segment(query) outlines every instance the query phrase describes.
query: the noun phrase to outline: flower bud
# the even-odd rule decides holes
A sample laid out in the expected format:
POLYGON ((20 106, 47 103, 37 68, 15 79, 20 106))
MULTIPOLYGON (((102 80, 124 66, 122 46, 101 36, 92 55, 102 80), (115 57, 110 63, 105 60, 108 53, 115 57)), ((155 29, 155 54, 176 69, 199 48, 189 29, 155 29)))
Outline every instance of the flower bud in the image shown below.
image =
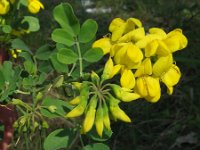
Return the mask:
POLYGON ((113 117, 122 121, 127 122, 131 122, 131 120, 122 109, 120 109, 119 105, 118 105, 120 101, 116 99, 111 95, 109 95, 109 100, 108 98, 109 102, 109 108, 111 113, 113 117))
POLYGON ((89 103, 87 111, 85 117, 83 124, 83 132, 86 133, 92 129, 94 123, 96 111, 97 102, 97 98, 95 94, 90 100, 90 103, 89 103))
POLYGON ((52 105, 48 107, 48 109, 51 113, 55 113, 57 109, 58 108, 54 105, 52 105))
POLYGON ((109 132, 111 130, 110 123, 109 113, 108 108, 106 103, 104 103, 103 106, 103 121, 104 125, 108 130, 109 132))
POLYGON ((92 70, 91 77, 92 82, 96 84, 100 82, 100 77, 97 75, 99 74, 97 74, 93 71, 92 70))
POLYGON ((69 101, 70 104, 75 105, 79 104, 80 102, 80 96, 76 96, 75 98, 69 101))
POLYGON ((103 121, 103 108, 100 106, 99 106, 96 113, 95 123, 96 127, 96 130, 99 136, 102 137, 103 131, 103 126, 104 128, 103 121))

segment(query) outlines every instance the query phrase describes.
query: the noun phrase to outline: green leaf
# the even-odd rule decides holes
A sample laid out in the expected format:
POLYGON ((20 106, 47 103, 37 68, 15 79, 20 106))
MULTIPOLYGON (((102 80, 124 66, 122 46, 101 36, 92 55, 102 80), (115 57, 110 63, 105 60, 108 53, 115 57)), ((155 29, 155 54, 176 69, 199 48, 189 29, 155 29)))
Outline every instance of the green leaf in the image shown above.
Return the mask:
POLYGON ((35 32, 39 30, 40 28, 40 26, 38 18, 31 16, 24 16, 24 18, 21 22, 22 24, 26 22, 27 22, 29 26, 28 30, 32 32, 35 32))
POLYGON ((73 51, 73 50, 67 48, 63 48, 59 50, 57 54, 57 57, 58 61, 64 64, 70 64, 75 63, 78 59, 78 55, 74 52, 73 51))
POLYGON ((56 43, 56 48, 57 50, 63 48, 67 48, 67 46, 63 44, 59 43, 56 43))
POLYGON ((49 44, 48 46, 47 44, 42 46, 38 49, 37 50, 35 56, 37 59, 42 60, 48 60, 52 53, 52 52, 49 47, 49 44))
POLYGON ((53 15, 55 20, 59 23, 61 27, 65 29, 74 36, 74 35, 78 35, 78 34, 80 31, 80 25, 78 20, 74 13, 72 8, 70 4, 66 3, 61 3, 61 4, 55 7, 53 11, 53 15))
POLYGON ((89 42, 95 37, 98 27, 97 23, 95 23, 97 22, 91 19, 89 19, 85 21, 82 26, 79 34, 79 41, 83 43, 85 43, 89 42))
POLYGON ((47 78, 47 74, 44 72, 42 72, 39 77, 37 83, 38 84, 43 84, 43 83, 46 79, 47 78))
POLYGON ((12 31, 12 27, 9 25, 3 25, 2 30, 4 33, 11 33, 12 31))
POLYGON ((42 108, 41 111, 42 115, 43 115, 49 118, 54 118, 58 117, 63 116, 72 109, 72 106, 70 105, 65 101, 53 98, 47 97, 43 100, 42 105, 43 106, 47 107, 52 106, 56 106, 57 108, 55 112, 53 113, 48 110, 49 109, 42 108))
POLYGON ((32 75, 30 76, 26 77, 28 78, 23 78, 22 84, 24 86, 22 87, 29 90, 32 89, 33 86, 35 86, 38 79, 33 77, 32 75))
POLYGON ((95 144, 90 144, 85 146, 83 149, 84 150, 110 150, 110 148, 106 145, 102 143, 93 143, 95 144))
POLYGON ((67 65, 64 64, 59 62, 57 58, 57 54, 55 52, 53 55, 52 54, 50 59, 55 70, 59 73, 67 73, 68 72, 68 68, 67 65))
POLYGON ((5 82, 5 80, 2 72, 0 70, 0 89, 4 86, 5 82))
POLYGON ((17 39, 12 40, 11 45, 12 43, 12 48, 15 49, 19 49, 25 51, 26 51, 32 54, 31 50, 29 48, 22 40, 17 38, 17 39))
POLYGON ((58 43, 64 44, 68 46, 70 46, 74 45, 75 41, 74 43, 74 38, 72 36, 67 30, 63 29, 55 29, 52 34, 51 36, 53 41, 57 42, 58 43))
POLYGON ((30 54, 31 53, 25 52, 20 52, 22 53, 18 53, 20 54, 17 56, 22 57, 26 60, 33 62, 32 57, 30 54))
POLYGON ((101 48, 93 48, 87 51, 86 52, 83 56, 83 59, 87 61, 88 62, 92 62, 90 63, 95 62, 96 62, 100 60, 103 56, 103 52, 101 48))
POLYGON ((34 63, 30 61, 25 61, 24 63, 24 67, 26 71, 30 74, 34 74, 35 73, 37 69, 34 63))
POLYGON ((38 70, 39 72, 43 72, 48 73, 53 70, 51 63, 49 60, 44 60, 46 61, 41 61, 38 66, 38 70))
POLYGON ((14 70, 12 68, 12 62, 8 61, 4 61, 3 65, 1 67, 0 65, 0 70, 2 73, 6 82, 12 82, 14 75, 14 70))
POLYGON ((75 133, 72 129, 68 128, 69 129, 58 129, 54 131, 48 135, 44 142, 44 150, 57 150, 63 148, 67 148, 72 142, 76 135, 76 131, 75 133))

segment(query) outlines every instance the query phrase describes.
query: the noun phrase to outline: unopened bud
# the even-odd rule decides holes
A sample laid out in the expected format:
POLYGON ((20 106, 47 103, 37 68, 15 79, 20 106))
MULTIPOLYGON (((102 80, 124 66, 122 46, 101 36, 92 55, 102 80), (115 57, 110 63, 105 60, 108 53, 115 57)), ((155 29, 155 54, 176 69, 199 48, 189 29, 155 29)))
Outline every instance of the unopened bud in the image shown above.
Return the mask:
POLYGON ((48 110, 52 113, 56 112, 57 108, 55 105, 52 105, 48 107, 48 110))

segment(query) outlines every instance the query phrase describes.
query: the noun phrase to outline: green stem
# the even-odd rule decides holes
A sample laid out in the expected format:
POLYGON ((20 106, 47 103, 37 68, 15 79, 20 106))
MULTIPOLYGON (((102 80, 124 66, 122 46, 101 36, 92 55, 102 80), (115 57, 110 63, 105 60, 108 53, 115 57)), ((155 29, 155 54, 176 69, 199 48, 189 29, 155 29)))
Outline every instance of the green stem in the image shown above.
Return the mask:
POLYGON ((83 70, 82 61, 82 57, 79 43, 76 38, 76 42, 75 42, 78 53, 79 59, 80 73, 80 77, 84 76, 83 75, 83 70))
POLYGON ((16 90, 15 93, 18 94, 30 95, 30 92, 20 91, 21 90, 16 90))
POLYGON ((26 113, 20 106, 16 105, 16 106, 24 116, 26 113))
POLYGON ((76 66, 76 63, 74 63, 69 73, 68 72, 68 76, 72 76, 71 75, 76 66))
POLYGON ((79 136, 82 148, 83 146, 84 148, 84 143, 82 139, 82 136, 80 134, 79 136))
POLYGON ((26 150, 30 150, 29 145, 28 136, 26 132, 25 135, 25 140, 26 150))

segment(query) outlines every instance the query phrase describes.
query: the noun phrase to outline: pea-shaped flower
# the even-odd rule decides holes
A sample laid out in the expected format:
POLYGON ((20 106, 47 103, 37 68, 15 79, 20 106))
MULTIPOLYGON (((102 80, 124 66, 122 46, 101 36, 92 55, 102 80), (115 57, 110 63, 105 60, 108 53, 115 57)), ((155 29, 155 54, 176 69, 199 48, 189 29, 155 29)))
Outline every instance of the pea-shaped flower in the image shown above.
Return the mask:
POLYGON ((44 9, 44 7, 42 3, 38 0, 29 0, 28 5, 28 9, 31 13, 35 14, 39 12, 41 10, 39 9, 44 9))
POLYGON ((113 41, 117 41, 118 40, 125 34, 131 31, 137 29, 135 28, 139 28, 142 27, 142 23, 140 22, 141 21, 135 18, 130 18, 125 21, 123 19, 119 18, 114 18, 109 27, 109 31, 112 32, 111 40, 113 41))
POLYGON ((140 94, 141 96, 142 97, 146 99, 148 101, 154 103, 156 102, 160 99, 161 91, 159 80, 159 78, 157 78, 150 76, 146 75, 148 76, 143 76, 136 79, 136 84, 134 89, 136 93, 140 94))
POLYGON ((134 69, 138 67, 138 66, 141 62, 143 58, 143 54, 141 50, 136 46, 133 43, 129 42, 130 43, 126 43, 120 47, 114 47, 113 52, 114 50, 114 62, 117 64, 123 65, 128 68, 130 69, 134 69))

